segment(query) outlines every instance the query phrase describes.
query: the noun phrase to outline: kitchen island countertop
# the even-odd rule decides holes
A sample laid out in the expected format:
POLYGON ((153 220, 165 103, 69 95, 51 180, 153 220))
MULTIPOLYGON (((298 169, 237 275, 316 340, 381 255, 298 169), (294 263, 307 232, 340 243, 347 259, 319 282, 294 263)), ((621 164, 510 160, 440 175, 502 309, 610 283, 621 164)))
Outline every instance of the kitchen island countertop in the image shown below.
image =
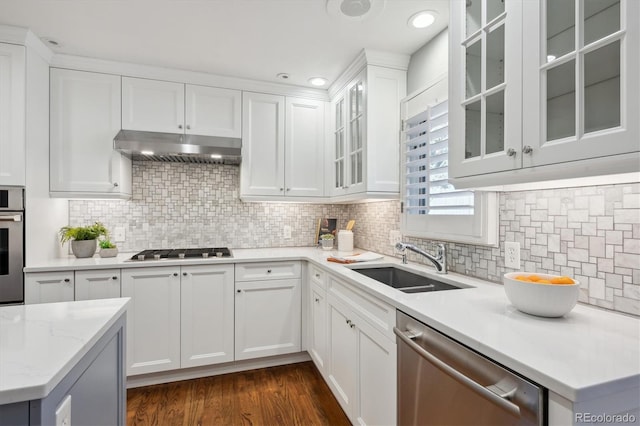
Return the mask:
POLYGON ((62 380, 124 313, 130 298, 109 299, 0 307, 0 405, 45 398, 62 380))
MULTIPOLYGON (((183 265, 293 260, 308 261, 337 276, 346 282, 382 300, 545 387, 572 402, 586 401, 622 393, 640 397, 640 320, 635 317, 580 304, 563 318, 543 318, 521 313, 510 304, 501 285, 453 273, 445 275, 445 279, 471 287, 460 290, 413 294, 403 293, 356 272, 343 265, 326 261, 328 256, 338 254, 311 247, 291 247, 260 249, 233 249, 233 258, 185 260, 166 260, 135 262, 127 261, 133 253, 123 254, 111 259, 92 258, 88 259, 66 258, 26 267, 25 272, 38 272, 183 265)), ((405 266, 418 272, 439 277, 432 267, 418 264, 410 264, 405 266)), ((377 264, 399 264, 399 259, 386 256, 377 264)))

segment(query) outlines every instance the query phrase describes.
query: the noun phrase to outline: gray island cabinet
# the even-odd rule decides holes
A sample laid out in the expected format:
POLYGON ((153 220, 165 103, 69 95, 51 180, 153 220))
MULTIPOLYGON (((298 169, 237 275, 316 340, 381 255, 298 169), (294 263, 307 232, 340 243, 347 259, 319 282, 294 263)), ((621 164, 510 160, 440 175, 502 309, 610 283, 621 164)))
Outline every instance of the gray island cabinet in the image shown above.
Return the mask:
POLYGON ((124 425, 126 410, 126 382, 124 362, 126 311, 129 298, 98 300, 0 307, 0 426, 13 425, 124 425))

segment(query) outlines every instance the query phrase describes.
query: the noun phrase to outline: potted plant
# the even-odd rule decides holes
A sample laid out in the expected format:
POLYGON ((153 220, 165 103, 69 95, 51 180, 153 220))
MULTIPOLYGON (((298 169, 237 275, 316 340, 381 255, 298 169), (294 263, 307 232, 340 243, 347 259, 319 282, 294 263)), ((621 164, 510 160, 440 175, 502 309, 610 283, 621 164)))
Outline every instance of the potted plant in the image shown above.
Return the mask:
POLYGON ((92 257, 95 253, 97 248, 96 243, 98 237, 103 236, 108 237, 108 232, 102 223, 96 221, 93 225, 81 227, 74 227, 66 226, 61 228, 59 232, 61 244, 63 244, 68 241, 71 241, 71 249, 74 255, 78 258, 85 258, 92 257))
POLYGON ((111 242, 108 237, 103 240, 99 240, 98 244, 100 248, 99 254, 101 258, 106 258, 113 257, 117 256, 118 252, 117 246, 111 242))
POLYGON ((334 240, 335 238, 333 234, 324 234, 320 236, 320 241, 321 245, 324 250, 332 250, 333 248, 334 240))

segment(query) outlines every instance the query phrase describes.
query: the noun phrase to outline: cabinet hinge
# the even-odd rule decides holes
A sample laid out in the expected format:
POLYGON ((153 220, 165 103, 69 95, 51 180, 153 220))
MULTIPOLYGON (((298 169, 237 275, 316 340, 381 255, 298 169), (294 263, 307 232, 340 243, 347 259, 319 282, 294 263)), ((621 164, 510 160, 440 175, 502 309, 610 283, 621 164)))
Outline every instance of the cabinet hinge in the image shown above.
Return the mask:
POLYGON ((404 213, 404 202, 401 202, 400 211, 401 209, 400 213, 404 213))

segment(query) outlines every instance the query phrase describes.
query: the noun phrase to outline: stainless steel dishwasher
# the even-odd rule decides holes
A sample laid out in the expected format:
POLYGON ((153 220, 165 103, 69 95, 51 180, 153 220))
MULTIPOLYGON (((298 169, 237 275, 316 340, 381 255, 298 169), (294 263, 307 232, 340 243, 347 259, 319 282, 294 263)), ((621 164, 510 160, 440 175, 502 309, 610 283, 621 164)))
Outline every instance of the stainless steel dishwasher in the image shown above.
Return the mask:
POLYGON ((519 376, 402 312, 397 311, 397 326, 394 331, 398 337, 398 425, 474 425, 546 425, 545 400, 545 389, 519 376))

